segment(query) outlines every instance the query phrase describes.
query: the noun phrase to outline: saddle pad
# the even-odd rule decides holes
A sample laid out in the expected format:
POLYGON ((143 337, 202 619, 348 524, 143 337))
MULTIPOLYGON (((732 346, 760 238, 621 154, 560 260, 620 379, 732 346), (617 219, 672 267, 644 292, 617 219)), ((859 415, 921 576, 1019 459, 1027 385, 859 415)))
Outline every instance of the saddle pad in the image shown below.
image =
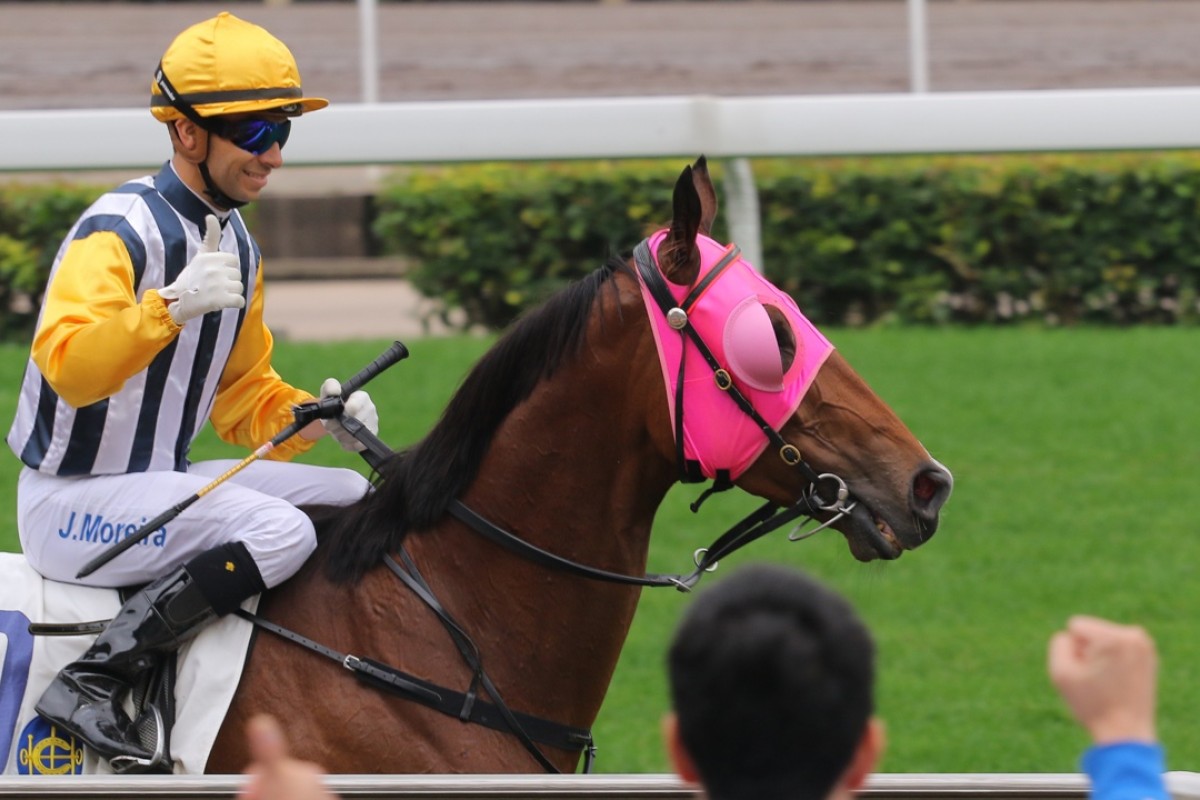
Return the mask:
MULTIPOLYGON (((112 773, 106 762, 72 736, 38 717, 33 706, 61 667, 80 656, 94 640, 95 636, 31 636, 27 630, 28 623, 69 623, 111 618, 121 606, 117 591, 80 586, 45 580, 29 566, 22 554, 0 553, 0 755, 4 758, 2 774, 49 775, 112 773)), ((217 621, 180 649, 176 691, 176 724, 170 738, 175 773, 202 773, 210 751, 239 682, 253 628, 251 624, 232 615, 217 621)), ((257 595, 242 605, 250 611, 257 609, 257 595)))

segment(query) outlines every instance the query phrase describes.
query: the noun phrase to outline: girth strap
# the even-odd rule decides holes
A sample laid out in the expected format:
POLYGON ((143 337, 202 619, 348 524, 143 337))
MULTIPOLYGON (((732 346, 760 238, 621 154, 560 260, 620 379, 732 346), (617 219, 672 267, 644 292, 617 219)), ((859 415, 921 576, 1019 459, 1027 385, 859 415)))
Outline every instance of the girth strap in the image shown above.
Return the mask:
POLYGON ((238 608, 234 613, 257 626, 339 663, 354 673, 357 678, 402 696, 428 704, 438 703, 442 699, 435 687, 422 681, 374 660, 340 652, 319 643, 299 633, 279 625, 251 612, 238 608))
MULTIPOLYGON (((510 710, 485 701, 478 701, 471 695, 442 687, 375 660, 342 653, 248 611, 239 608, 234 613, 257 626, 341 664, 354 673, 356 678, 373 687, 419 703, 449 715, 502 732, 515 732, 510 723, 515 723, 528 740, 570 751, 589 749, 584 771, 590 768, 592 739, 589 731, 575 728, 510 710), (466 716, 459 713, 468 708, 466 716)), ((554 772, 559 771, 547 762, 543 766, 554 772)))

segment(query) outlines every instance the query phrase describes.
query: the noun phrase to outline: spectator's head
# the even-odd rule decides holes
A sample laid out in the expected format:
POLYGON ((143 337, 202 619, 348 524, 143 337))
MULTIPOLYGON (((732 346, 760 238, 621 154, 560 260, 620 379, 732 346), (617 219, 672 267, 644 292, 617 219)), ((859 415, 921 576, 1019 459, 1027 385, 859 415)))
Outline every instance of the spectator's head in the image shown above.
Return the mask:
POLYGON ((670 753, 682 778, 702 783, 712 800, 769 800, 782 797, 821 800, 859 787, 873 768, 883 749, 882 725, 874 718, 874 646, 870 633, 847 601, 812 578, 786 568, 762 565, 744 568, 700 594, 687 612, 670 647, 668 668, 673 712, 665 724, 670 753))

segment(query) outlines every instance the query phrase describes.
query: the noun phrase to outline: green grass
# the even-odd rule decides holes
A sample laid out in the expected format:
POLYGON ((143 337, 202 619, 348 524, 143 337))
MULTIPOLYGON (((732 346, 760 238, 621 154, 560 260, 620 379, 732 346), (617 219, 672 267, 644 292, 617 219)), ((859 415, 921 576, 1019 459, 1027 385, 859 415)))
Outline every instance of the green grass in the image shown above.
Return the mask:
MULTIPOLYGON (((855 563, 840 536, 829 531, 803 543, 788 543, 780 531, 735 555, 700 587, 751 560, 770 560, 807 569, 850 596, 876 633, 880 649, 880 710, 887 722, 890 748, 882 769, 889 772, 1073 772, 1083 741, 1045 677, 1045 640, 1073 612, 1087 612, 1145 624, 1158 640, 1163 663, 1160 728, 1173 769, 1195 769, 1200 733, 1190 711, 1200 705, 1200 687, 1191 666, 1200 662, 1200 590, 1191 589, 1200 558, 1196 477, 1200 469, 1200 372, 1195 367, 1195 329, 1075 330, 881 330, 828 332, 841 351, 957 477, 939 534, 922 549, 888 565, 855 563)), ((689 598, 673 590, 644 590, 637 618, 595 730, 600 750, 597 769, 607 772, 666 772, 658 720, 667 706, 662 667, 666 642, 689 598)), ((382 437, 397 447, 414 441, 432 424, 462 376, 489 344, 482 339, 454 338, 408 342, 413 355, 370 385, 382 416, 382 437)), ((693 549, 707 543, 756 503, 734 492, 712 499, 697 516, 685 508, 700 489, 677 486, 658 515, 650 557, 652 572, 685 571, 693 549)), ((315 345, 280 343, 276 364, 296 384, 314 388, 329 374, 342 376, 372 359, 389 343, 380 341, 315 345)), ((25 348, 0 347, 0 416, 11 418, 25 348)), ((12 520, 17 459, 9 456, 0 467, 0 502, 6 519, 12 520)), ((307 460, 355 466, 356 460, 325 441, 307 460)), ((193 456, 237 455, 206 435, 193 456)))

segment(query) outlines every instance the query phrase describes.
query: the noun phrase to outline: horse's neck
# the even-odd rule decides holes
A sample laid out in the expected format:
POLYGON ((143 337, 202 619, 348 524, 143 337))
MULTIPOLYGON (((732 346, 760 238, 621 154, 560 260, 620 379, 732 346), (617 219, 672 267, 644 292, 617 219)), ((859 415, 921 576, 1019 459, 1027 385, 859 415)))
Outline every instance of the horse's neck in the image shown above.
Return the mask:
POLYGON ((673 468, 649 436, 648 416, 666 409, 660 374, 651 344, 648 352, 628 353, 625 359, 606 362, 586 354, 543 383, 503 423, 481 466, 479 477, 463 499, 470 504, 485 506, 525 539, 566 557, 618 572, 639 573, 644 570, 652 519, 674 477, 673 468))
MULTIPOLYGON (((627 363, 598 364, 585 357, 540 386, 503 424, 481 466, 478 478, 461 500, 482 516, 526 541, 581 564, 629 575, 644 575, 653 515, 674 479, 673 468, 647 433, 646 411, 638 403, 661 404, 666 409, 656 360, 638 365, 627 363)), ((566 722, 588 725, 601 703, 636 607, 639 589, 594 580, 535 563, 499 549, 456 523, 449 523, 431 536, 415 536, 420 558, 448 564, 456 574, 448 589, 464 618, 486 621, 475 629, 483 651, 497 650, 510 660, 508 682, 537 688, 521 702, 566 722)))

